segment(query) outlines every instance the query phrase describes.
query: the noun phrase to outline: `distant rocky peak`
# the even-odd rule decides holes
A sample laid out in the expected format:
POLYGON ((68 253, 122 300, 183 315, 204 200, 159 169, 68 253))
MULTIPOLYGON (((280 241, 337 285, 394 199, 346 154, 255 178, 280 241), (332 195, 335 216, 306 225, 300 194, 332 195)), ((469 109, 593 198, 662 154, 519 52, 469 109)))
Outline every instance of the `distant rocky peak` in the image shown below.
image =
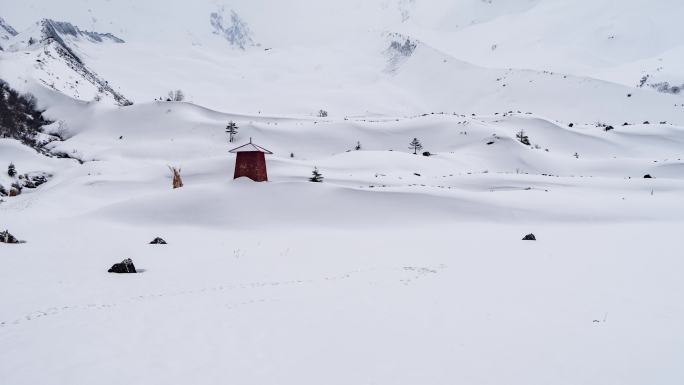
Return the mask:
MULTIPOLYGON (((7 41, 11 38, 17 35, 17 31, 12 27, 3 19, 0 16, 0 43, 7 41)), ((2 44, 0 44, 0 51, 4 50, 2 44)))
POLYGON ((124 43, 124 40, 121 39, 110 33, 91 32, 91 31, 82 30, 76 26, 68 22, 62 22, 49 19, 44 19, 39 22, 42 28, 42 38, 45 39, 52 38, 56 40, 63 40, 63 38, 68 37, 74 39, 84 39, 91 42, 96 43, 110 42, 115 43, 124 43))
POLYGON ((250 46, 256 45, 252 37, 252 33, 247 24, 234 10, 230 10, 230 13, 227 17, 225 9, 223 7, 216 12, 211 13, 210 18, 210 23, 213 29, 213 33, 221 36, 227 40, 232 46, 237 47, 243 50, 250 46))
POLYGON ((0 38, 9 39, 7 38, 11 36, 15 36, 18 34, 16 30, 10 25, 1 17, 0 18, 0 38))

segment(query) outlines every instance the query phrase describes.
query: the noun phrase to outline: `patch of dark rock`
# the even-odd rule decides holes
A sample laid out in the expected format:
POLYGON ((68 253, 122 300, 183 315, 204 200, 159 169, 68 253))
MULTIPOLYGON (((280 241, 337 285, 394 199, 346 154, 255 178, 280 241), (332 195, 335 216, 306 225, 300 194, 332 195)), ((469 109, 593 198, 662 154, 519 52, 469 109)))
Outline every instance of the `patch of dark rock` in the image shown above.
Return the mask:
POLYGON ((164 239, 160 237, 156 237, 156 238, 152 240, 149 244, 167 244, 167 243, 164 239))
POLYGON ((18 240, 15 236, 14 236, 7 230, 3 231, 5 232, 0 232, 0 243, 14 244, 25 243, 25 241, 18 240))
POLYGON ((108 271, 110 273, 137 273, 137 272, 132 260, 129 258, 125 259, 120 263, 117 263, 112 266, 108 271))
POLYGON ((534 234, 531 233, 524 236, 525 237, 521 240, 532 241, 536 241, 536 238, 534 234))
POLYGON ((84 164, 84 162, 83 160, 72 156, 66 153, 62 152, 52 152, 51 154, 56 157, 58 158, 65 159, 71 159, 75 160, 79 162, 79 164, 84 164))

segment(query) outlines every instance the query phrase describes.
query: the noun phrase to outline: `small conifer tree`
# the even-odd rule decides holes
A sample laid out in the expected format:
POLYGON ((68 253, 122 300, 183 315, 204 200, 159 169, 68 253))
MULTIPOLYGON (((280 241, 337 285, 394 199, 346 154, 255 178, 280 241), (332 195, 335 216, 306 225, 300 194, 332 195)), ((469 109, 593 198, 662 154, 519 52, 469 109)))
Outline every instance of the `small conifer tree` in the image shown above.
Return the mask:
POLYGON ((7 172, 10 177, 15 177, 17 174, 15 166, 13 163, 10 163, 8 167, 8 171, 7 172))
POLYGON ((413 139, 410 143, 409 149, 415 150, 414 151, 414 155, 418 153, 417 152, 423 148, 422 144, 420 142, 417 138, 413 138, 413 139))
POLYGON ((530 142, 528 137, 525 133, 523 129, 516 134, 516 138, 523 144, 528 145, 530 145, 530 142))
POLYGON ((310 182, 314 182, 318 183, 322 182, 324 178, 322 174, 318 171, 317 167, 314 167, 314 169, 312 172, 312 177, 310 178, 309 179, 310 182))
POLYGON ((355 146, 355 150, 357 151, 361 150, 362 146, 361 147, 360 141, 357 141, 357 145, 355 146))
POLYGON ((226 127, 226 132, 229 136, 229 142, 234 142, 235 135, 237 135, 238 131, 239 128, 235 122, 231 121, 230 120, 228 124, 226 127))

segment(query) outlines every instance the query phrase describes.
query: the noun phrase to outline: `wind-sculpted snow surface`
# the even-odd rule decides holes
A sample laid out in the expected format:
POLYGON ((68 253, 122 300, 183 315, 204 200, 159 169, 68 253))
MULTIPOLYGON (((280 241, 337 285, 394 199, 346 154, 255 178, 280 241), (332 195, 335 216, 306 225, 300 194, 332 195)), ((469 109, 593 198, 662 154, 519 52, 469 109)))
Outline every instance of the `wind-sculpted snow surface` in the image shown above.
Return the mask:
MULTIPOLYGON (((0 376, 10 384, 214 383, 216 378, 242 383, 348 384, 368 381, 397 384, 510 383, 577 383, 603 385, 607 377, 625 385, 678 382, 684 375, 680 363, 684 308, 673 298, 683 290, 678 232, 684 222, 684 128, 667 124, 617 126, 609 131, 595 124, 560 124, 542 117, 517 112, 485 116, 431 114, 412 117, 307 118, 227 114, 186 103, 158 102, 119 108, 95 104, 53 105, 46 114, 67 121, 66 141, 50 143, 48 149, 84 160, 46 158, 10 139, 0 140, 0 168, 12 161, 21 173, 50 172, 50 181, 17 197, 0 197, 1 224, 26 244, 0 246, 0 291, 13 294, 0 297, 0 376), (273 152, 267 159, 269 183, 231 179, 234 165, 224 128, 229 120, 240 126, 235 145, 253 139, 273 152), (112 277, 106 269, 125 258, 133 258, 138 274, 112 277), (182 168, 184 187, 172 190, 168 165, 182 168), (417 136, 431 156, 412 155, 406 146, 417 136), (314 166, 325 176, 323 184, 307 181, 314 166), (169 242, 163 248, 147 243, 159 235, 169 242), (654 370, 653 351, 665 351, 654 370), (532 145, 516 140, 522 129, 532 145), (520 241, 533 231, 537 242, 520 241)), ((2 174, 0 184, 13 181, 2 174)))

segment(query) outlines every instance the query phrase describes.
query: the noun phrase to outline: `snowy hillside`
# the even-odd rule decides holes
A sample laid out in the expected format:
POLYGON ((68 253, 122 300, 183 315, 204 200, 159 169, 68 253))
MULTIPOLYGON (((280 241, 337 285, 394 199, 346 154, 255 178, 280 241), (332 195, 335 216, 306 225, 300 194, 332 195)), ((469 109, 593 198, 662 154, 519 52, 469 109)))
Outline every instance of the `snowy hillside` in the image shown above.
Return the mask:
MULTIPOLYGON (((31 83, 38 80, 81 100, 90 101, 98 92, 120 104, 129 101, 143 103, 166 97, 169 90, 182 89, 189 101, 218 110, 259 114, 312 114, 322 107, 336 116, 373 114, 404 115, 434 112, 491 114, 511 110, 527 111, 567 121, 579 120, 620 122, 653 120, 684 123, 679 72, 682 57, 678 53, 684 42, 676 30, 676 18, 683 5, 670 1, 652 6, 637 0, 613 9, 608 2, 580 1, 517 0, 508 3, 473 0, 423 2, 401 1, 312 2, 305 0, 283 3, 263 0, 226 5, 212 1, 162 6, 154 1, 130 5, 73 1, 73 8, 39 2, 48 16, 77 23, 60 32, 70 49, 100 81, 65 81, 61 67, 26 74, 27 62, 44 59, 16 54, 3 57, 7 67, 19 60, 17 71, 8 68, 3 76, 20 89, 35 92, 31 83), (409 52, 393 52, 393 44, 403 45, 408 40, 417 46, 409 52), (93 44, 120 39, 127 41, 122 44, 93 44), (116 34, 86 33, 83 29, 110 32, 116 34), (165 23, 149 23, 154 18, 164 19, 165 23)), ((9 7, 8 14, 25 23, 36 17, 29 7, 9 7)), ((33 34, 26 32, 17 40, 25 42, 33 34)))
POLYGON ((3 76, 12 83, 27 84, 29 80, 40 87, 47 87, 74 98, 84 100, 99 100, 106 98, 118 104, 125 105, 132 103, 110 86, 108 81, 102 78, 92 71, 82 57, 87 56, 87 47, 103 44, 119 44, 125 42, 110 33, 103 33, 84 31, 67 22, 60 22, 44 18, 28 29, 9 39, 4 60, 3 76))
POLYGON ((684 383, 684 311, 680 232, 684 227, 684 50, 678 24, 684 5, 671 0, 654 3, 643 0, 410 0, 92 1, 0 0, 0 284, 0 384, 469 384, 666 385, 684 383), (233 177, 238 156, 228 151, 251 142, 266 150, 267 183, 233 177), (107 272, 128 257, 135 263, 136 275, 107 272))

